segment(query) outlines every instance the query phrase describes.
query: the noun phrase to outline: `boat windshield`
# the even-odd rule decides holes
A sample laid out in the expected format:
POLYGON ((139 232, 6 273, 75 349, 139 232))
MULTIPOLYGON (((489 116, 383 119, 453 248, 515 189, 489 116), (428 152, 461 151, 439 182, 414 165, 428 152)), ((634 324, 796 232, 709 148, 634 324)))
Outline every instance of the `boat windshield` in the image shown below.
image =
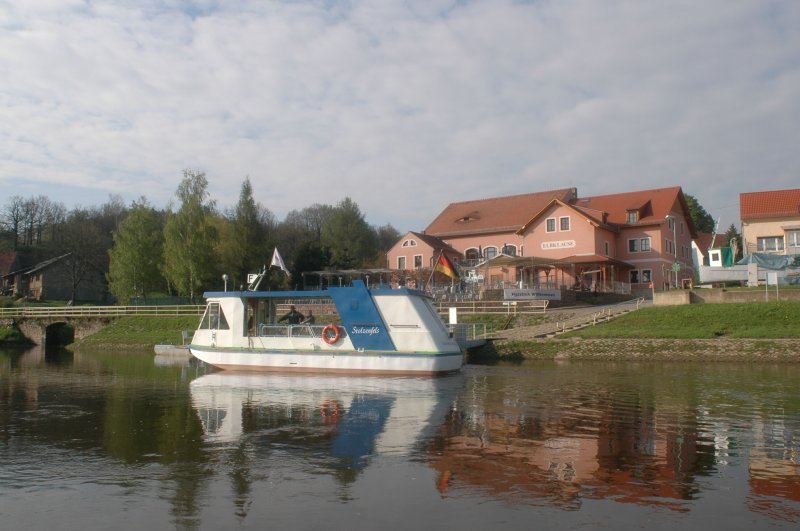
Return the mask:
POLYGON ((212 302, 207 305, 206 310, 198 328, 201 329, 224 330, 228 330, 229 326, 224 314, 218 302, 212 302))

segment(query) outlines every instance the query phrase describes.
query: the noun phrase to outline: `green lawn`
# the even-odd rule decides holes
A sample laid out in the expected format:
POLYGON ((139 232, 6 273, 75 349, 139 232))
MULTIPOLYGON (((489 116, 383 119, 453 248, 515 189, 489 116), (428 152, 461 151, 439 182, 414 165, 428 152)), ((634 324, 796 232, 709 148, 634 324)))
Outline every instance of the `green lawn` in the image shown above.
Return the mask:
POLYGON ((157 344, 182 344, 182 330, 195 331, 199 322, 199 316, 130 316, 118 318, 98 332, 80 341, 75 345, 78 349, 106 347, 112 345, 133 348, 150 348, 157 344))
POLYGON ((722 337, 737 338, 800 338, 800 301, 783 301, 768 303, 713 304, 700 304, 680 306, 648 307, 625 315, 606 323, 565 334, 559 337, 608 338, 694 338, 698 339, 722 337))

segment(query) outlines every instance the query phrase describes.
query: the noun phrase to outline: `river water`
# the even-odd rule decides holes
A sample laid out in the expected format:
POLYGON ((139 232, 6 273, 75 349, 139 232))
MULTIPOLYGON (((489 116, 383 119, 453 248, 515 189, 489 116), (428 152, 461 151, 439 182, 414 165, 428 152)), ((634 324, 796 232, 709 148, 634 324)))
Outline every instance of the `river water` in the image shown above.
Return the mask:
POLYGON ((800 529, 800 365, 600 362, 533 362, 516 365, 468 366, 460 374, 437 379, 239 374, 214 372, 196 364, 132 353, 77 354, 36 350, 0 353, 0 529, 116 530, 325 529, 785 529, 800 529))

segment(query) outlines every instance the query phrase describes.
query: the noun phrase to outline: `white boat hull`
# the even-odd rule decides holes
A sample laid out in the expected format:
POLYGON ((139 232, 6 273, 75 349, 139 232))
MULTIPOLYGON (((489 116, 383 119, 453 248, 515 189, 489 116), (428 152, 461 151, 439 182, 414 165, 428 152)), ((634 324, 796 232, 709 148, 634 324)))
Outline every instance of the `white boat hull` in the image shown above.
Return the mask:
POLYGON ((277 351, 261 350, 255 351, 227 349, 220 349, 191 345, 190 350, 195 357, 208 364, 224 370, 311 372, 385 374, 418 374, 433 375, 458 371, 463 364, 463 352, 429 354, 388 352, 328 351, 277 351))

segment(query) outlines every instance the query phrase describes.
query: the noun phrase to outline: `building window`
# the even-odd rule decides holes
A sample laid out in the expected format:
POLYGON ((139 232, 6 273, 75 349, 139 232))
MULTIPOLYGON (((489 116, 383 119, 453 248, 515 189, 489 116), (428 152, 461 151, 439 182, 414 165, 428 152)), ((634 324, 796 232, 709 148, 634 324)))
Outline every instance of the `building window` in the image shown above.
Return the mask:
POLYGON ((639 212, 635 210, 630 210, 628 211, 627 212, 627 223, 630 224, 634 224, 638 222, 639 216, 639 212))
POLYGON ((642 270, 641 271, 641 282, 643 283, 647 283, 649 284, 652 280, 652 270, 648 269, 644 269, 642 270))
POLYGON ((417 244, 417 242, 415 240, 411 239, 409 240, 405 240, 402 245, 402 247, 416 246, 417 244))
POLYGON ((484 256, 486 260, 488 260, 492 259, 497 256, 497 249, 494 247, 486 247, 484 250, 484 256))
POLYGON ((782 237, 778 236, 776 237, 759 237, 757 240, 758 250, 761 252, 780 252, 784 250, 784 242, 782 237))
POLYGON ((640 252, 649 252, 651 249, 651 243, 650 238, 642 238, 640 239, 632 239, 628 240, 628 244, 629 252, 633 253, 640 252))
POLYGON ((604 244, 604 252, 605 256, 609 256, 610 254, 610 245, 608 241, 605 241, 604 244))
POLYGON ((401 256, 397 258, 397 269, 400 270, 405 270, 406 268, 406 258, 405 256, 401 256))
POLYGON ((673 230, 674 226, 674 219, 671 215, 667 218, 668 220, 668 228, 669 230, 673 230))
POLYGON ((414 255, 414 269, 418 269, 422 268, 422 255, 414 255))
POLYGON ((555 218, 547 218, 546 221, 546 232, 555 232, 556 230, 556 222, 555 218))
POLYGON ((559 217, 560 226, 560 231, 569 231, 570 229, 570 218, 567 216, 563 217, 559 217))
POLYGON ((631 270, 629 273, 630 284, 637 284, 640 282, 639 277, 639 271, 637 270, 631 270))
POLYGON ((665 249, 667 253, 671 255, 674 254, 674 248, 675 250, 674 243, 670 240, 665 240, 665 249))
POLYGON ((786 234, 787 247, 800 247, 800 230, 789 230, 786 234))
POLYGON ((470 248, 465 251, 465 259, 470 260, 475 260, 480 259, 480 255, 478 249, 474 248, 470 248))
POLYGON ((503 248, 502 252, 507 255, 511 256, 515 256, 517 255, 517 251, 516 246, 508 244, 505 244, 503 248))
POLYGON ((682 221, 680 225, 680 234, 684 234, 685 223, 682 221))

